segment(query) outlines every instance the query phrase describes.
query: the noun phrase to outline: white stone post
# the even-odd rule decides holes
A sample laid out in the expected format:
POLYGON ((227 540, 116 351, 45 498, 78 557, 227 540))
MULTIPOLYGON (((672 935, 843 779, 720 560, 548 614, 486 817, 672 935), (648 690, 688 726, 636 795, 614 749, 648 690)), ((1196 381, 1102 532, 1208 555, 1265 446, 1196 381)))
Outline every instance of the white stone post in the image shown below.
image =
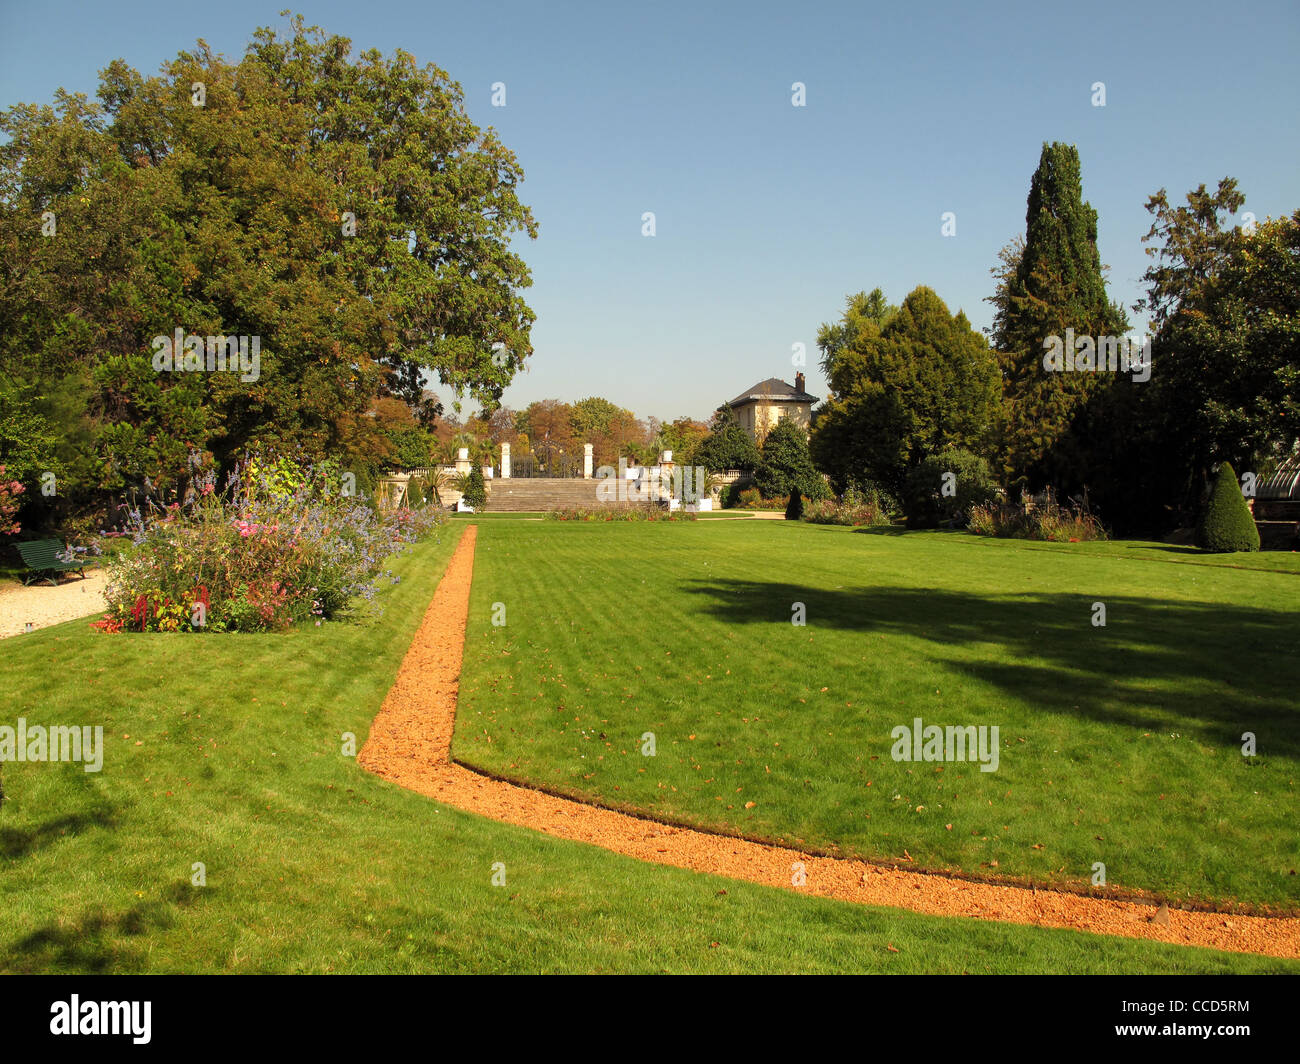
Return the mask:
POLYGON ((509 443, 503 442, 501 445, 501 475, 502 479, 509 479, 511 476, 511 447, 509 443))
POLYGON ((584 456, 583 475, 584 479, 591 479, 593 475, 593 445, 587 442, 584 446, 584 456))
POLYGON ((468 454, 468 448, 459 448, 455 466, 457 473, 466 474, 470 472, 471 464, 468 454))

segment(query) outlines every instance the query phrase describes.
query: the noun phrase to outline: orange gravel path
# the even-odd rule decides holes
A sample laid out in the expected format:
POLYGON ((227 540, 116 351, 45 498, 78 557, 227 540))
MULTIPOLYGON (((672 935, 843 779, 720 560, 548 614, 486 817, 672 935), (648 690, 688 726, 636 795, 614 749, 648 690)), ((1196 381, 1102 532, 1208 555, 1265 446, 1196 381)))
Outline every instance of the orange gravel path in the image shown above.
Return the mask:
POLYGON ((450 753, 468 611, 477 525, 467 525, 358 759, 364 768, 399 785, 468 812, 602 848, 643 860, 820 896, 947 917, 958 916, 1090 932, 1300 959, 1300 918, 1270 918, 1168 910, 1168 922, 1154 922, 1151 904, 1093 898, 1064 892, 976 882, 877 866, 854 860, 813 856, 801 851, 667 825, 492 779, 453 762, 450 753), (794 887, 798 864, 802 866, 806 882, 794 887))

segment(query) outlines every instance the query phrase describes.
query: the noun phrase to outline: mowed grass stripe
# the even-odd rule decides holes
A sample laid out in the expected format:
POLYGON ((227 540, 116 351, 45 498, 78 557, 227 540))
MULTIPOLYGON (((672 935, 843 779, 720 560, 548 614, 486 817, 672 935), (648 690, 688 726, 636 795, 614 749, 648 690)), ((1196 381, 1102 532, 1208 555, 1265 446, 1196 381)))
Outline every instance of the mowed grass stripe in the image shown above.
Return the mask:
POLYGON ((1292 825, 1300 744, 1294 574, 1208 565, 1133 565, 1130 543, 1089 544, 1087 553, 949 534, 882 535, 773 521, 669 525, 536 523, 523 527, 502 522, 481 529, 455 753, 462 761, 489 771, 699 826, 873 858, 1085 888, 1100 861, 1110 884, 1167 897, 1293 909, 1300 900, 1300 845, 1292 825), (894 762, 891 729, 918 717, 927 723, 1000 727, 999 770, 981 773, 977 765, 894 762), (1242 732, 1255 732, 1261 757, 1241 757, 1242 732), (507 602, 507 626, 489 625, 491 602, 507 602), (640 736, 655 732, 657 757, 640 757, 640 736), (795 601, 807 608, 806 628, 789 624, 795 601), (1106 627, 1092 625, 1094 602, 1106 604, 1106 627), (568 688, 539 682, 556 672, 568 688))

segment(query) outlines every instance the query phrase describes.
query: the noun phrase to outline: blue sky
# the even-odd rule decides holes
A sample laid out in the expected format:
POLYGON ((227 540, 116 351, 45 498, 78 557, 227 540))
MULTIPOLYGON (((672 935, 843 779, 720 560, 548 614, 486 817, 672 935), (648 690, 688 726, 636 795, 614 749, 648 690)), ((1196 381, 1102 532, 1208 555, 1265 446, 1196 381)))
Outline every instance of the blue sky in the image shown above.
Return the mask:
MULTIPOLYGON (((807 345, 809 391, 825 395, 814 342, 819 323, 838 317, 847 293, 880 285, 895 302, 925 283, 980 328, 991 323, 989 271, 1001 246, 1023 229, 1026 193, 1043 141, 1062 140, 1080 148, 1085 196, 1100 214, 1099 242, 1114 296, 1129 306, 1140 294, 1147 196, 1163 186, 1179 201, 1194 186, 1234 175, 1259 219, 1300 208, 1300 6, 1293 1, 1223 6, 1197 2, 1050 4, 678 3, 620 7, 607 3, 299 2, 293 6, 313 23, 389 54, 399 47, 443 68, 464 87, 470 117, 495 128, 525 168, 522 196, 539 219, 540 239, 520 246, 533 271, 534 359, 504 396, 517 409, 538 398, 602 395, 643 415, 705 417, 720 403, 768 376, 793 380, 792 343, 807 345), (795 81, 806 83, 806 107, 790 105, 795 81), (956 213, 956 236, 940 235, 945 211, 956 213), (1093 107, 1091 85, 1105 82, 1106 107, 1093 107), (506 84, 506 107, 491 106, 492 85, 506 84), (645 210, 656 215, 655 237, 640 235, 645 210)), ((233 59, 258 25, 288 28, 276 3, 16 3, 0 0, 0 105, 48 101, 57 87, 94 94, 97 71, 119 56, 146 74, 200 36, 233 59)))

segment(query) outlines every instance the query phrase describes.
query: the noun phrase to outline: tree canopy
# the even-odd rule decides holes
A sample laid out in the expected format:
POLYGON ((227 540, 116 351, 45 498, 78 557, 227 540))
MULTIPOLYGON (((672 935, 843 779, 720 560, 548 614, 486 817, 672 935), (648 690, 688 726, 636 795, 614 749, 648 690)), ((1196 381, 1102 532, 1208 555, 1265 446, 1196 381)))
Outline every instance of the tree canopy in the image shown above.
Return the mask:
POLYGON ((372 49, 353 56, 350 42, 295 19, 287 36, 259 28, 242 59, 232 63, 201 41, 146 78, 118 59, 101 71, 98 101, 60 91, 51 105, 19 104, 0 114, 0 203, 0 358, 10 379, 0 419, 38 419, 56 436, 87 437, 83 487, 112 490, 149 476, 156 482, 185 476, 189 451, 206 452, 222 463, 253 441, 313 455, 342 452, 377 461, 390 447, 368 416, 377 398, 390 394, 420 411, 427 376, 492 407, 531 352, 532 313, 520 294, 532 278, 510 241, 519 232, 535 237, 537 224, 516 193, 524 175, 513 153, 464 114, 462 89, 441 70, 399 50, 388 59, 372 49), (154 338, 177 333, 189 336, 258 338, 258 372, 160 372, 151 359, 154 338))
POLYGON ((831 382, 833 393, 819 417, 812 438, 812 455, 840 491, 851 482, 871 481, 897 492, 909 466, 925 455, 953 445, 978 450, 984 445, 999 392, 996 361, 984 337, 973 329, 961 310, 954 316, 934 291, 921 285, 909 294, 881 331, 868 326, 837 356, 831 382))
POLYGON ((782 417, 767 433, 762 447, 760 460, 754 471, 754 482, 764 498, 783 498, 797 493, 812 499, 820 499, 829 494, 825 481, 816 470, 809 453, 807 436, 804 430, 788 417, 782 417))
POLYGON ((719 472, 731 469, 752 470, 759 464, 760 456, 758 448, 750 436, 740 425, 729 405, 725 404, 715 412, 709 434, 697 445, 692 462, 704 466, 708 472, 719 472))
POLYGON ((898 307, 889 304, 881 288, 877 287, 869 294, 861 291, 846 298, 846 309, 839 322, 823 323, 819 328, 817 342, 822 354, 820 365, 827 378, 832 378, 839 355, 864 340, 869 335, 876 335, 898 311, 898 307))

